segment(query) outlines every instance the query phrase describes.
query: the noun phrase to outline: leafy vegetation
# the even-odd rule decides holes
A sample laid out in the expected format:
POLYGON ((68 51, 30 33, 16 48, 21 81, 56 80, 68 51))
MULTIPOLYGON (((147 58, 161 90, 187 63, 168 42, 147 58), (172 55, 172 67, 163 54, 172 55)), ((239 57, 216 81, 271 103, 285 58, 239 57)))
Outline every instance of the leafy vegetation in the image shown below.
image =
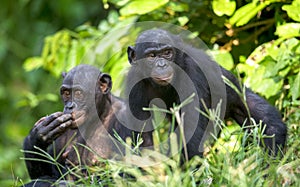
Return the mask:
MULTIPOLYGON (((300 182, 298 179, 300 173, 289 173, 287 169, 291 171, 297 169, 298 160, 288 163, 286 160, 294 154, 290 151, 282 158, 272 158, 265 152, 261 148, 260 143, 264 137, 262 124, 253 124, 253 133, 246 132, 242 129, 230 130, 219 117, 220 111, 220 106, 214 110, 202 111, 207 117, 214 121, 214 124, 220 127, 223 131, 220 139, 216 139, 217 143, 207 152, 204 158, 196 156, 190 160, 182 163, 182 155, 178 148, 177 135, 173 132, 170 133, 170 153, 166 154, 161 137, 167 134, 161 132, 160 128, 156 128, 153 133, 154 141, 154 150, 145 149, 139 150, 140 141, 135 147, 131 147, 131 140, 127 139, 123 144, 126 145, 127 149, 121 160, 105 160, 99 157, 99 166, 95 166, 86 168, 88 175, 82 174, 81 170, 83 166, 77 166, 71 169, 64 176, 69 175, 78 177, 78 181, 64 181, 70 186, 76 185, 93 186, 188 186, 260 186, 293 185, 298 186, 300 182)), ((166 112, 171 114, 175 117, 178 124, 182 124, 181 117, 179 112, 182 107, 192 101, 192 96, 179 106, 176 106, 169 111, 156 108, 146 109, 154 111, 155 116, 166 112)), ((57 166, 57 158, 53 158, 45 152, 42 155, 46 158, 40 161, 50 162, 57 166)), ((154 118, 153 125, 159 124, 160 119, 154 118)), ((298 141, 290 150, 298 146, 300 142, 298 141)), ((55 184, 60 184, 63 182, 59 180, 55 184)))
MULTIPOLYGON (((300 0, 214 0, 210 1, 174 0, 155 1, 139 0, 104 0, 101 4, 95 0, 87 2, 75 0, 47 1, 2 1, 0 14, 3 19, 0 23, 0 66, 2 71, 0 75, 0 124, 2 128, 0 135, 0 173, 1 185, 16 185, 21 180, 28 181, 24 163, 18 158, 22 156, 20 150, 22 141, 36 120, 45 115, 62 109, 58 94, 58 83, 61 73, 80 63, 92 64, 111 74, 114 82, 113 94, 122 95, 123 76, 125 77, 129 66, 124 48, 134 42, 126 29, 121 32, 113 32, 126 25, 144 21, 159 21, 178 25, 191 31, 196 36, 202 39, 212 51, 211 53, 219 63, 239 76, 244 83, 277 107, 282 113, 289 130, 286 153, 283 159, 270 159, 257 148, 257 142, 245 146, 232 146, 232 142, 239 140, 237 144, 244 145, 250 134, 236 133, 241 130, 234 125, 224 126, 224 131, 216 145, 218 149, 212 149, 205 158, 195 158, 181 168, 176 157, 154 167, 140 169, 134 164, 129 166, 111 161, 103 161, 106 167, 90 168, 94 175, 99 175, 109 185, 117 184, 128 185, 132 184, 130 180, 125 181, 118 173, 129 173, 134 184, 167 186, 172 184, 193 185, 217 185, 241 186, 290 185, 299 186, 299 178, 300 90, 300 45, 299 41, 300 31, 300 0), (222 151, 216 152, 221 147, 225 147, 222 151), (40 38, 44 38, 43 46, 40 38)), ((162 157, 159 152, 151 160, 158 160, 162 157)), ((91 185, 95 184, 91 178, 91 185)), ((259 137, 259 132, 255 135, 259 137)))

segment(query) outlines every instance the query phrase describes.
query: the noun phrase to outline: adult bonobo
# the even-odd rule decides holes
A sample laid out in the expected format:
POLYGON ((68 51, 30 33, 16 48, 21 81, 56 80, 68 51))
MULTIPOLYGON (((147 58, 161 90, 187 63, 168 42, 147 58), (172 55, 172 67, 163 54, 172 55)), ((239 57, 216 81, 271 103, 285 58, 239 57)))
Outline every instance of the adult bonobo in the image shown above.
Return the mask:
MULTIPOLYGON (((222 77, 224 76, 229 80, 241 91, 242 89, 237 79, 228 71, 218 65, 207 56, 203 51, 185 43, 180 37, 164 30, 157 29, 143 31, 138 37, 134 47, 129 46, 127 50, 129 62, 132 65, 127 78, 127 89, 126 93, 129 98, 128 102, 130 110, 135 118, 136 125, 144 126, 144 121, 151 116, 150 112, 142 109, 149 106, 149 104, 155 100, 163 101, 164 105, 169 109, 174 103, 178 105, 190 94, 195 92, 198 97, 190 104, 205 111, 204 104, 198 100, 202 99, 207 107, 216 108, 215 99, 218 103, 222 98, 222 112, 225 118, 233 118, 241 126, 245 123, 249 125, 250 121, 248 113, 258 124, 260 120, 266 125, 264 133, 272 138, 264 138, 264 144, 270 153, 277 154, 279 149, 283 148, 286 138, 287 130, 277 110, 262 98, 254 93, 250 89, 246 89, 246 100, 249 110, 249 114, 243 103, 241 98, 232 87, 224 84, 222 77)), ((190 113, 194 111, 194 106, 189 109, 184 111, 186 117, 184 119, 184 129, 188 136, 187 151, 190 158, 194 155, 202 155, 203 150, 202 137, 207 135, 206 131, 213 128, 212 125, 208 125, 209 120, 201 114, 194 115, 187 117, 190 113)), ((151 129, 147 128, 149 132, 144 132, 145 146, 151 145, 151 129)))
POLYGON ((109 135, 112 135, 114 130, 123 138, 130 135, 129 131, 117 120, 116 115, 122 115, 125 105, 122 101, 110 94, 112 84, 110 75, 100 72, 97 68, 87 65, 79 65, 66 74, 63 74, 64 79, 60 91, 62 100, 64 104, 64 111, 54 113, 46 117, 41 118, 34 126, 27 137, 25 138, 23 146, 25 151, 26 164, 30 177, 35 180, 26 186, 34 185, 39 186, 49 185, 63 175, 68 168, 83 165, 92 165, 97 164, 97 157, 106 158, 112 157, 117 150, 109 135), (58 164, 51 164, 50 160, 40 155, 39 149, 44 150, 57 160, 58 164), (93 150, 93 153, 85 147, 87 146, 93 150))

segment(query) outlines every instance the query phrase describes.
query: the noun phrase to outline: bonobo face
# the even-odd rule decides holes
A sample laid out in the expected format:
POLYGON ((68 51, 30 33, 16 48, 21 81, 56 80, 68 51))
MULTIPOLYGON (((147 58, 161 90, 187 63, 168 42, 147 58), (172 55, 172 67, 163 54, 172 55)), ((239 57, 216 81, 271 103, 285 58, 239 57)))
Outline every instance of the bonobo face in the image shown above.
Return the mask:
POLYGON ((69 81, 68 77, 64 82, 60 90, 62 99, 64 103, 64 113, 68 114, 66 113, 72 114, 73 120, 72 127, 77 127, 83 123, 85 121, 86 111, 88 111, 87 105, 87 101, 85 100, 89 100, 87 97, 89 94, 85 92, 83 88, 79 85, 73 85, 66 82, 70 82, 69 81))
POLYGON ((173 63, 175 59, 176 50, 172 45, 172 41, 170 36, 164 31, 160 30, 149 30, 141 34, 137 40, 135 47, 129 46, 127 51, 128 53, 129 62, 133 65, 140 66, 140 70, 144 73, 145 76, 150 76, 155 83, 163 86, 168 85, 172 81, 174 76, 174 72, 173 63), (146 42, 143 41, 147 38, 146 42))
POLYGON ((64 113, 72 114, 73 118, 73 122, 72 127, 77 127, 97 115, 96 107, 95 106, 97 103, 94 102, 102 100, 104 94, 106 94, 110 91, 111 85, 110 75, 100 73, 98 69, 91 66, 85 65, 79 65, 72 69, 71 71, 64 75, 64 79, 60 91, 62 100, 64 104, 64 113))

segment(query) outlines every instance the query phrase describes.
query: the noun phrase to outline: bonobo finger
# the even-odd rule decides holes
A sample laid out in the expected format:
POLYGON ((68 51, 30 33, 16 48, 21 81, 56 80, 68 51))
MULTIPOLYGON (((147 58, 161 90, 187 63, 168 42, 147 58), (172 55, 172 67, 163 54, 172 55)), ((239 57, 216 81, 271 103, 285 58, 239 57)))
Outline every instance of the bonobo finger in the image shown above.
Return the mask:
POLYGON ((33 139, 33 137, 37 138, 36 134, 37 136, 37 133, 39 137, 40 137, 45 134, 40 135, 42 134, 40 133, 44 133, 49 129, 45 129, 45 125, 46 126, 55 119, 63 114, 62 112, 58 112, 54 113, 49 116, 47 116, 43 117, 36 122, 33 127, 31 131, 31 135, 33 139))
POLYGON ((34 127, 36 127, 42 123, 40 122, 43 122, 46 118, 47 117, 43 117, 39 119, 34 125, 34 127))
POLYGON ((45 126, 44 128, 40 130, 40 132, 42 135, 46 135, 47 134, 52 130, 63 123, 65 123, 67 121, 72 119, 72 115, 70 114, 64 114, 60 116, 51 121, 49 125, 45 126))
POLYGON ((69 125, 70 127, 72 123, 72 120, 69 120, 65 122, 60 124, 60 125, 55 128, 49 132, 49 133, 42 137, 43 141, 45 141, 49 143, 50 143, 54 140, 64 132, 65 132, 67 128, 68 130, 69 125))
POLYGON ((54 113, 49 116, 43 117, 46 119, 43 119, 43 118, 38 121, 42 120, 40 124, 44 126, 46 126, 54 120, 59 117, 63 115, 63 112, 56 112, 54 113))

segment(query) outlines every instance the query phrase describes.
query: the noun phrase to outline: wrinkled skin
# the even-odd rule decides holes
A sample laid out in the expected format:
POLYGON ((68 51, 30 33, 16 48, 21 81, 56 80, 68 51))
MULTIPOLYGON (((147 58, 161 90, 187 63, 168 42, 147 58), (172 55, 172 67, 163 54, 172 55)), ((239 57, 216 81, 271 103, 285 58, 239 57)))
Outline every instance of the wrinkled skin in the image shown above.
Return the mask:
POLYGON ((26 165, 30 176, 33 181, 25 186, 49 186, 58 179, 65 173, 67 168, 71 168, 75 166, 84 165, 93 165, 97 164, 97 157, 108 158, 112 157, 115 153, 116 149, 112 143, 110 135, 112 135, 114 130, 124 139, 131 134, 123 127, 116 117, 116 113, 123 112, 125 105, 121 100, 113 96, 110 92, 112 84, 111 77, 107 74, 101 73, 97 68, 87 65, 79 65, 66 74, 63 74, 64 79, 60 91, 62 100, 64 104, 64 111, 51 114, 38 120, 24 141, 23 145, 26 159, 46 159, 36 154, 28 153, 27 151, 39 152, 39 148, 49 153, 52 157, 56 157, 61 152, 63 153, 58 157, 57 161, 62 167, 57 166, 46 162, 26 160, 26 165), (82 145, 90 147, 95 152, 91 152, 82 145), (76 152, 73 146, 77 149, 81 160, 79 160, 76 152))
MULTIPOLYGON (((217 85, 223 81, 221 76, 225 77, 229 80, 241 91, 242 89, 237 79, 228 71, 218 65, 207 56, 202 50, 196 49, 186 44, 178 37, 164 30, 156 29, 143 31, 137 38, 135 46, 129 46, 127 50, 129 63, 132 65, 127 78, 127 88, 126 93, 129 97, 128 104, 131 111, 135 118, 142 120, 146 120, 151 116, 149 112, 142 109, 149 106, 150 102, 156 98, 163 100, 166 105, 167 109, 172 108, 174 103, 178 105, 182 102, 179 97, 180 93, 191 87, 184 86, 187 82, 183 75, 187 75, 191 80, 199 99, 203 99, 204 103, 208 108, 212 107, 213 98, 213 94, 219 94, 211 91, 213 85, 217 85), (220 81, 211 82, 211 78, 207 79, 208 75, 220 81), (206 69, 213 65, 219 68, 213 68, 207 73, 206 69), (180 74, 179 70, 185 72, 180 74)), ((287 130, 286 125, 282 122, 281 117, 277 110, 265 100, 250 90, 246 88, 246 99, 251 117, 258 123, 261 121, 267 126, 263 134, 270 136, 274 136, 274 138, 265 138, 263 143, 270 154, 277 154, 285 145, 287 130)), ((224 101, 222 110, 225 118, 233 118, 241 127, 246 121, 246 125, 250 125, 249 117, 246 109, 240 97, 230 86, 226 85, 223 90, 225 90, 225 97, 219 97, 224 101)), ((200 143, 207 127, 208 119, 202 115, 199 115, 197 127, 191 131, 192 135, 191 139, 187 142, 188 156, 190 157, 203 154, 200 143)), ((152 133, 151 132, 144 132, 144 146, 151 146, 153 143, 151 139, 152 133)), ((187 117, 185 120, 185 131, 189 131, 190 125, 195 122, 187 117)), ((198 103, 196 107, 205 112, 204 104, 195 99, 193 103, 198 103)), ((143 122, 135 125, 143 126, 143 122)), ((190 109, 186 114, 192 111, 190 109)))

